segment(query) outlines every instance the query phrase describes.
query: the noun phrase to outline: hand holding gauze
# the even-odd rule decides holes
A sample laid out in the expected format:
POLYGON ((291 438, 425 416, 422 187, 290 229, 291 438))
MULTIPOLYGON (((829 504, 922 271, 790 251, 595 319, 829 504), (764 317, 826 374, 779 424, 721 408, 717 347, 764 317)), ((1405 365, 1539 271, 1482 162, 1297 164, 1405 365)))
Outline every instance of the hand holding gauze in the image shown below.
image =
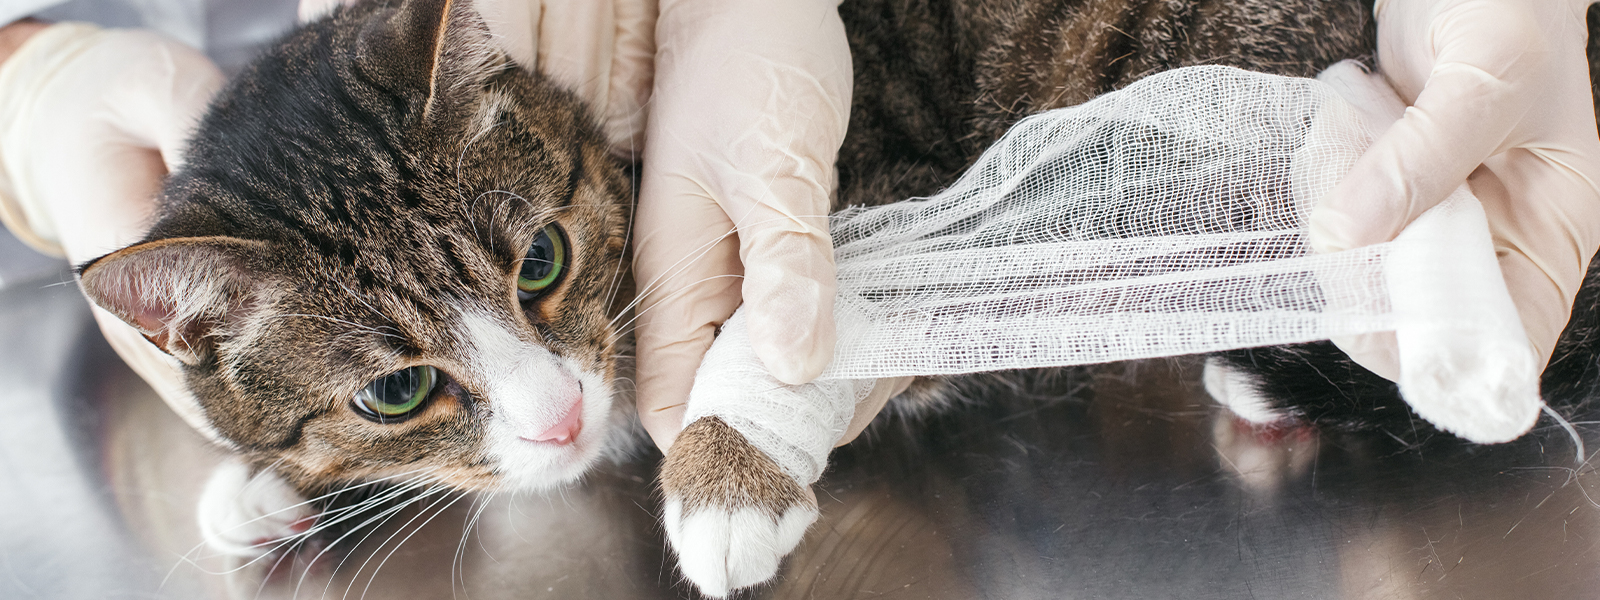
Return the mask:
MULTIPOLYGON (((1484 206, 1505 280, 1542 369, 1568 320, 1573 300, 1600 239, 1600 150, 1586 54, 1585 0, 1378 0, 1375 11, 1378 21, 1380 71, 1409 106, 1401 120, 1383 134, 1310 217, 1311 242, 1318 251, 1330 252, 1390 241, 1417 216, 1444 199, 1465 180, 1484 206)), ((1399 371, 1393 336, 1380 334, 1340 341, 1341 347, 1362 365, 1393 380, 1399 371)))

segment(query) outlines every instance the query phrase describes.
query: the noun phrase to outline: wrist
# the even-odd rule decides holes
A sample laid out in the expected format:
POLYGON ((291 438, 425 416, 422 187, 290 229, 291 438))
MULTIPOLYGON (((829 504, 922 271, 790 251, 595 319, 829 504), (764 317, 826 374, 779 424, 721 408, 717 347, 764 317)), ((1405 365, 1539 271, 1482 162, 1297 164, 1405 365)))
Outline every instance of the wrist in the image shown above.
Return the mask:
POLYGON ((24 18, 0 27, 0 65, 4 64, 26 41, 39 31, 48 27, 49 23, 31 18, 24 18))

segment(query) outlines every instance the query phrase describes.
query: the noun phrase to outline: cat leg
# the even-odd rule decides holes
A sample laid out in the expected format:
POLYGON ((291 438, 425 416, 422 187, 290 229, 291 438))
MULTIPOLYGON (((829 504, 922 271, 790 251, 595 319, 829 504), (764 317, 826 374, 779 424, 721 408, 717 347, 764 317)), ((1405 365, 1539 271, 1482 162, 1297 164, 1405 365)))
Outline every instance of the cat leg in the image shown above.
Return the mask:
POLYGON ((689 425, 676 439, 662 467, 661 482, 665 498, 664 517, 668 538, 678 555, 680 570, 706 595, 721 598, 736 589, 762 583, 775 575, 781 559, 797 546, 807 528, 819 517, 816 498, 807 486, 796 481, 763 452, 718 417, 704 417, 689 425))
POLYGON ((271 471, 258 471, 237 461, 226 460, 213 471, 201 494, 197 513, 201 535, 207 546, 222 555, 246 558, 256 558, 277 550, 306 532, 314 521, 314 508, 290 484, 271 471))

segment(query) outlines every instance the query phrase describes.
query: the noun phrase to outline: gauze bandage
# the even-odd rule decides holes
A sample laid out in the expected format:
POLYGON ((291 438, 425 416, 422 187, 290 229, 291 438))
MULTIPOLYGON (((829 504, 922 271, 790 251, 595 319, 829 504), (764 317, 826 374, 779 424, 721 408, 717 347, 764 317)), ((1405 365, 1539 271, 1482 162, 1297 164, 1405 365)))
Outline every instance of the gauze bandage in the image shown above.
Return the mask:
POLYGON ((878 378, 1073 365, 1392 333, 1402 393, 1417 413, 1442 428, 1477 442, 1508 441, 1530 428, 1539 411, 1537 362, 1500 274, 1482 208, 1465 188, 1420 218, 1392 242, 1331 254, 1312 254, 1306 243, 1305 220, 1314 204, 1345 174, 1375 136, 1399 117, 1404 106, 1380 79, 1344 62, 1315 80, 1264 75, 1223 67, 1193 67, 1163 73, 1077 106, 1025 118, 990 148, 957 183, 934 197, 838 213, 832 223, 838 268, 837 345, 832 365, 811 385, 783 386, 760 369, 738 314, 726 324, 697 375, 684 424, 705 416, 721 417, 803 482, 813 482, 861 399, 878 378))

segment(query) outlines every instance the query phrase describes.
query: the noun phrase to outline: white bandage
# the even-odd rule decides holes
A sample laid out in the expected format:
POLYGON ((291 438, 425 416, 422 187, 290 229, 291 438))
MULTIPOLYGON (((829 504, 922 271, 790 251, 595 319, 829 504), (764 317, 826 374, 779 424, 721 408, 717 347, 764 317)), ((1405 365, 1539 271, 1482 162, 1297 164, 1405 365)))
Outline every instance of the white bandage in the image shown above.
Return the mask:
POLYGON ((1537 363, 1500 274, 1483 209, 1465 188, 1409 226, 1395 241, 1333 254, 1312 254, 1306 242, 1306 217, 1403 106, 1381 79, 1345 62, 1323 75, 1330 83, 1215 67, 1193 67, 1158 74, 1079 106, 1035 115, 1017 124, 954 185, 934 197, 841 212, 831 224, 839 273, 835 315, 839 334, 833 362, 815 383, 790 388, 769 377, 749 349, 736 315, 713 345, 695 380, 686 423, 709 413, 722 417, 789 469, 811 481, 869 381, 884 377, 1062 366, 1334 339, 1393 332, 1402 394, 1423 418, 1472 442, 1508 441, 1529 429, 1539 413, 1537 363))
POLYGON ((854 414, 857 401, 868 396, 873 386, 872 380, 820 379, 808 384, 793 386, 782 383, 770 375, 754 352, 749 336, 744 312, 740 310, 726 321, 697 373, 684 420, 685 425, 705 417, 719 417, 772 459, 788 474, 803 485, 816 482, 825 466, 828 454, 846 431, 854 414))

